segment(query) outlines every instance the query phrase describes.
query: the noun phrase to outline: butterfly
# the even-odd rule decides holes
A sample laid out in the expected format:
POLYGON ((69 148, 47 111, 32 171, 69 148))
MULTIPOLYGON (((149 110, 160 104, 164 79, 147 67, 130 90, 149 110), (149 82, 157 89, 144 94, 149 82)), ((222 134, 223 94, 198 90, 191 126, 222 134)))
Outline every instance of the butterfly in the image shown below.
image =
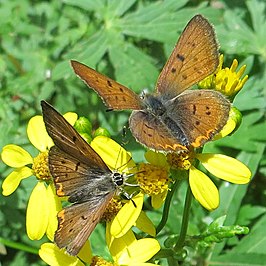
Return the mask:
POLYGON ((41 101, 44 122, 49 135, 53 140, 55 145, 49 151, 48 162, 50 172, 54 179, 56 194, 60 197, 68 196, 68 201, 73 204, 64 208, 57 214, 58 222, 58 229, 56 230, 54 240, 59 248, 66 248, 67 253, 74 256, 77 255, 80 250, 101 218, 109 202, 116 192, 123 187, 125 178, 124 174, 121 174, 116 171, 111 171, 99 155, 93 149, 65 119, 62 115, 57 112, 54 108, 45 101, 41 101))
POLYGON ((156 90, 154 94, 144 94, 139 96, 130 89, 103 75, 83 64, 73 60, 71 62, 74 72, 90 87, 98 93, 108 108, 114 110, 132 109, 133 111, 129 119, 129 126, 133 135, 136 140, 149 148, 160 151, 176 151, 185 150, 192 146, 195 148, 200 147, 221 130, 228 120, 230 108, 230 103, 221 93, 211 90, 186 90, 190 87, 211 74, 217 69, 219 62, 218 46, 213 28, 206 18, 200 15, 196 15, 188 22, 168 60, 162 70, 156 84, 156 90))

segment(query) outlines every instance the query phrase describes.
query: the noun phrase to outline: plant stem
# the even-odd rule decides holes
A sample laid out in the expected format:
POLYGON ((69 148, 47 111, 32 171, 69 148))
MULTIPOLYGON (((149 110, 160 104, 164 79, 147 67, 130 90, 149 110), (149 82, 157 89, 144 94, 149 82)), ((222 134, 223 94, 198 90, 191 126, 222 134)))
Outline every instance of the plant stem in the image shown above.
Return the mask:
POLYGON ((179 238, 175 246, 174 245, 174 249, 176 252, 178 251, 183 247, 185 240, 187 232, 188 225, 189 219, 189 215, 191 206, 192 198, 192 193, 189 185, 188 185, 186 197, 185 202, 183 215, 182 219, 181 230, 179 238))
POLYGON ((156 229, 156 234, 158 234, 164 227, 167 221, 169 213, 171 202, 173 196, 176 190, 181 183, 181 181, 177 181, 177 179, 171 188, 171 189, 168 193, 165 201, 163 211, 162 218, 156 229))
POLYGON ((33 247, 28 246, 24 244, 15 242, 8 240, 5 239, 0 237, 0 243, 4 244, 6 246, 16 249, 31 253, 38 255, 38 249, 33 247))

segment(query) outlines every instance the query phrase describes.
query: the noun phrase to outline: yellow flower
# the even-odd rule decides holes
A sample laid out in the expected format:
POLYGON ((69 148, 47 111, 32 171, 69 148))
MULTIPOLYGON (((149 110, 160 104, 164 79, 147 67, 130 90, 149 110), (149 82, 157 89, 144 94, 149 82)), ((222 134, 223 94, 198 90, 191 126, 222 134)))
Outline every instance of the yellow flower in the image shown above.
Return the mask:
POLYGON ((152 265, 156 265, 151 263, 145 263, 149 260, 160 250, 160 246, 157 240, 152 238, 145 238, 137 240, 133 232, 129 230, 125 235, 119 238, 113 239, 109 239, 107 236, 107 245, 112 256, 115 265, 127 265, 131 266, 152 265))
MULTIPOLYGON (((2 185, 3 195, 7 196, 13 193, 17 188, 22 180, 31 176, 35 175, 38 181, 30 196, 27 208, 26 223, 27 233, 30 239, 37 240, 41 238, 46 233, 49 238, 52 239, 57 226, 56 212, 60 209, 60 202, 55 194, 55 190, 49 173, 48 164, 48 149, 54 144, 46 131, 42 116, 34 116, 29 121, 27 129, 27 133, 30 141, 40 152, 36 157, 32 157, 26 150, 16 145, 11 144, 4 146, 1 155, 3 162, 9 166, 15 169, 7 176, 2 185)), ((72 113, 65 114, 70 122, 73 124, 77 118, 77 114, 72 113)))
POLYGON ((238 62, 235 58, 230 68, 226 67, 227 68, 222 68, 223 62, 223 55, 220 55, 220 62, 218 67, 215 73, 209 76, 199 83, 199 87, 203 89, 214 89, 233 99, 235 96, 240 90, 244 85, 248 79, 248 75, 246 75, 241 79, 245 71, 246 67, 246 65, 244 65, 240 68, 238 72, 236 70, 238 66, 238 62))
POLYGON ((64 250, 58 248, 55 244, 51 243, 46 243, 42 244, 39 251, 39 255, 43 261, 45 261, 48 265, 59 266, 63 265, 74 266, 84 266, 84 262, 90 265, 104 265, 108 266, 117 265, 126 265, 135 266, 156 265, 151 263, 144 263, 153 257, 160 249, 158 241, 152 238, 148 238, 137 240, 132 232, 128 231, 123 237, 114 239, 111 243, 107 241, 108 246, 114 262, 109 262, 98 256, 92 256, 92 252, 90 246, 89 241, 86 242, 77 256, 71 256, 64 252, 64 250))
POLYGON ((166 157, 163 153, 154 152, 149 150, 145 154, 146 160, 150 163, 141 163, 139 166, 138 173, 136 174, 136 178, 143 192, 151 196, 151 203, 154 208, 159 208, 163 203, 166 197, 168 190, 168 186, 170 182, 169 175, 169 168, 166 157))
POLYGON ((241 162, 231 157, 225 155, 219 154, 201 153, 197 153, 191 150, 187 152, 187 156, 186 160, 189 160, 190 164, 189 170, 186 168, 187 164, 186 162, 182 167, 179 162, 177 165, 172 164, 180 160, 173 160, 173 157, 180 157, 184 158, 184 154, 177 154, 173 153, 168 155, 168 158, 171 154, 169 162, 172 168, 177 168, 189 171, 189 183, 192 193, 202 206, 210 211, 216 209, 219 205, 219 193, 217 188, 208 176, 204 173, 196 168, 193 164, 193 160, 195 159, 199 160, 206 170, 215 176, 221 179, 232 183, 239 184, 245 184, 249 182, 251 177, 251 173, 249 169, 241 162))
POLYGON ((86 265, 83 262, 90 264, 92 260, 92 253, 89 241, 86 241, 84 245, 80 251, 77 256, 72 256, 66 253, 63 249, 59 249, 54 243, 46 243, 42 244, 40 249, 39 251, 39 255, 43 261, 47 263, 48 265, 57 266, 65 265, 70 266, 82 266, 86 265))
MULTIPOLYGON (((237 184, 245 184, 249 182, 251 177, 251 173, 249 169, 241 162, 231 157, 225 155, 219 154, 212 154, 208 153, 204 154, 195 152, 190 154, 191 159, 195 158, 199 160, 206 170, 215 176, 226 181, 237 184)), ((189 183, 192 193, 202 206, 210 211, 216 209, 219 205, 219 193, 217 188, 208 176, 204 173, 196 168, 196 167, 192 165, 189 169, 189 183)), ((180 156, 177 153, 176 156, 180 156)))
MULTIPOLYGON (((116 238, 120 237, 127 233, 131 228, 133 226, 137 225, 141 229, 145 230, 145 232, 154 235, 155 233, 155 228, 145 214, 141 212, 143 204, 144 195, 141 193, 135 196, 122 205, 118 212, 110 206, 108 210, 108 215, 107 224, 109 229, 107 230, 110 235, 116 238), (114 211, 113 216, 111 211, 114 211), (112 209, 110 212, 110 207, 112 209)), ((118 171, 124 174, 125 178, 127 179, 127 175, 136 172, 136 167, 135 163, 132 159, 131 154, 128 152, 117 143, 113 140, 107 137, 103 136, 97 136, 92 140, 91 145, 93 149, 97 152, 108 166, 108 167, 114 171, 118 171)), ((126 192, 124 186, 121 191, 122 194, 126 192)), ((127 180, 126 181, 125 187, 127 187, 127 180)), ((133 196, 129 194, 128 196, 133 196)))

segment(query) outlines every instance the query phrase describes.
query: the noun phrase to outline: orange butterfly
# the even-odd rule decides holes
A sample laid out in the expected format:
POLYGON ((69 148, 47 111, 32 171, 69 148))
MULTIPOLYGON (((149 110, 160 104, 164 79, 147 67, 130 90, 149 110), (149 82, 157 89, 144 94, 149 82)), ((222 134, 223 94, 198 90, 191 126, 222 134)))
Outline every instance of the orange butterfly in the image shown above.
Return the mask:
POLYGON ((196 148, 201 146, 208 141, 223 128, 227 121, 230 109, 230 103, 221 93, 211 90, 186 90, 190 87, 214 72, 218 66, 219 60, 218 45, 215 36, 214 29, 206 19, 200 15, 196 15, 189 22, 185 28, 168 60, 160 74, 156 86, 156 92, 153 94, 147 94, 139 96, 131 90, 115 81, 101 74, 85 65, 73 60, 72 59, 71 64, 75 72, 85 83, 99 94, 109 109, 115 110, 132 109, 133 111, 129 119, 129 123, 132 133, 136 140, 150 148, 157 150, 170 151, 186 150, 188 147, 192 146, 196 148))

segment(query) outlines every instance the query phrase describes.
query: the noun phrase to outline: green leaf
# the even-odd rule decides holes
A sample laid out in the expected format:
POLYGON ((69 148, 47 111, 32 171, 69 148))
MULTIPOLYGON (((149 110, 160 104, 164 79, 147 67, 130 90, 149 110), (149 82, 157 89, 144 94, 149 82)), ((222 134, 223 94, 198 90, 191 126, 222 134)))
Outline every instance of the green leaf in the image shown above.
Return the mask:
MULTIPOLYGON (((214 219, 215 219, 225 214, 227 215, 226 222, 225 220, 225 225, 235 224, 237 220, 239 210, 240 210, 241 203, 247 191, 249 184, 245 185, 240 185, 230 184, 226 182, 223 182, 219 189, 220 197, 220 206, 214 211, 209 215, 214 219)), ((264 146, 257 146, 257 153, 249 153, 242 151, 237 158, 237 159, 241 161, 247 165, 251 171, 253 175, 255 174, 259 165, 262 156, 264 152, 264 146)), ((216 245, 214 249, 213 254, 219 254, 225 244, 216 245)))
POLYGON ((109 0, 107 8, 108 8, 108 12, 112 14, 112 16, 117 16, 119 17, 123 15, 136 1, 137 0, 109 0))
POLYGON ((104 7, 104 5, 105 1, 99 0, 88 1, 86 0, 81 0, 77 1, 73 0, 63 0, 63 3, 70 5, 76 6, 81 8, 85 10, 92 11, 97 11, 104 7))
POLYGON ((120 47, 116 46, 111 46, 109 49, 109 53, 110 59, 115 69, 115 73, 117 80, 124 85, 132 89, 137 92, 141 91, 145 88, 150 88, 154 87, 155 82, 159 74, 158 70, 156 68, 153 64, 153 59, 136 47, 131 44, 124 43, 124 44, 121 43, 120 47))
POLYGON ((84 63, 93 68, 95 68, 96 64, 100 61, 106 52, 108 48, 109 44, 108 43, 108 35, 106 31, 104 30, 99 30, 87 40, 81 43, 75 47, 75 51, 74 51, 68 55, 69 59, 75 59, 84 63))
MULTIPOLYGON (((180 28, 180 31, 190 17, 190 15, 185 18, 183 17, 181 12, 176 12, 174 11, 182 5, 186 4, 187 1, 165 1, 163 2, 156 2, 141 8, 136 11, 129 14, 124 17, 121 22, 123 26, 123 33, 132 36, 139 38, 144 38, 149 40, 153 40, 163 42, 172 38, 174 33, 180 28)), ((176 35, 176 40, 178 37, 176 35)))
POLYGON ((266 215, 264 215, 251 229, 251 234, 244 237, 237 246, 233 249, 233 253, 251 253, 262 254, 266 255, 266 248, 265 250, 266 240, 265 230, 266 224, 266 215))
POLYGON ((247 205, 242 206, 240 210, 238 219, 237 220, 237 224, 246 225, 246 226, 250 224, 252 220, 253 220, 259 216, 266 212, 266 208, 263 206, 256 206, 249 204, 245 204, 247 205))
POLYGON ((213 266, 241 266, 264 266, 265 264, 266 259, 266 255, 250 253, 248 253, 245 251, 242 253, 231 253, 212 258, 208 263, 208 265, 213 266))

